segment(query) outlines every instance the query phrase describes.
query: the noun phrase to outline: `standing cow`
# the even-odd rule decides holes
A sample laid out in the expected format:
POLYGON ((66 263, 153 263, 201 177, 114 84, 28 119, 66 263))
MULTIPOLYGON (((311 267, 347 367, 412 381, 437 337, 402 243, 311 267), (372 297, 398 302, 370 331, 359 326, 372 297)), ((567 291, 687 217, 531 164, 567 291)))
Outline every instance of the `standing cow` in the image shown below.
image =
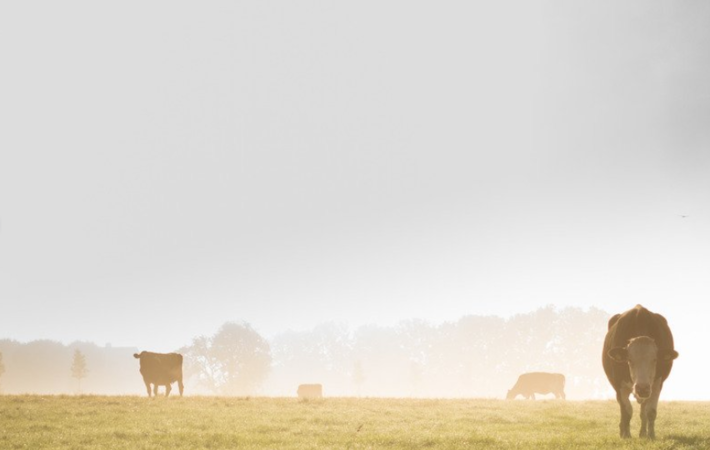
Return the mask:
POLYGON ((520 375, 515 385, 507 392, 506 400, 513 400, 519 395, 523 396, 527 399, 531 399, 535 400, 535 393, 544 394, 553 393, 556 398, 566 399, 564 391, 565 383, 565 375, 557 373, 533 372, 520 375))
POLYGON ((674 349, 672 334, 665 318, 659 314, 651 312, 639 304, 631 310, 615 315, 609 320, 608 329, 604 343, 602 361, 607 378, 615 390, 621 413, 620 428, 620 437, 630 438, 630 422, 633 410, 629 397, 632 392, 641 406, 641 422, 640 437, 655 438, 654 426, 657 413, 657 406, 663 383, 670 374, 674 359, 679 355, 674 349))
POLYGON ((152 394, 157 396, 158 390, 158 386, 165 386, 166 390, 166 398, 171 391, 171 384, 177 381, 181 397, 184 391, 182 366, 183 362, 183 355, 176 353, 163 354, 143 351, 139 354, 132 355, 140 361, 140 369, 149 397, 151 396, 151 383, 153 386, 152 394))

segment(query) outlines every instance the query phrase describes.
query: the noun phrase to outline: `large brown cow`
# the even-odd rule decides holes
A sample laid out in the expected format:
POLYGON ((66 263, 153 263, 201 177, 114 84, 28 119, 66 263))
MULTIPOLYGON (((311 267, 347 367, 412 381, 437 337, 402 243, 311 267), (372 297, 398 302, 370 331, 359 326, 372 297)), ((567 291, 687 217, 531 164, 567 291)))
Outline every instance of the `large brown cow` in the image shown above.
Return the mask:
POLYGON ((620 437, 630 438, 630 422, 633 410, 629 397, 632 392, 641 406, 641 422, 640 437, 656 438, 654 427, 659 396, 664 382, 670 374, 673 361, 679 355, 674 349, 672 334, 665 318, 659 314, 653 313, 639 305, 630 310, 616 315, 609 320, 608 329, 604 343, 602 361, 606 375, 615 390, 621 413, 620 428, 620 437))
POLYGON ((533 372, 520 375, 515 385, 507 393, 506 399, 511 400, 515 399, 518 395, 522 395, 527 399, 535 399, 535 393, 544 394, 553 393, 556 398, 566 399, 564 391, 565 383, 565 376, 558 373, 533 372))
POLYGON ((158 386, 165 386, 166 390, 165 396, 167 397, 171 391, 171 384, 177 381, 181 397, 184 391, 182 370, 183 356, 177 353, 162 354, 143 351, 139 354, 132 355, 140 361, 140 369, 149 397, 151 396, 151 383, 153 386, 152 395, 158 395, 158 386))

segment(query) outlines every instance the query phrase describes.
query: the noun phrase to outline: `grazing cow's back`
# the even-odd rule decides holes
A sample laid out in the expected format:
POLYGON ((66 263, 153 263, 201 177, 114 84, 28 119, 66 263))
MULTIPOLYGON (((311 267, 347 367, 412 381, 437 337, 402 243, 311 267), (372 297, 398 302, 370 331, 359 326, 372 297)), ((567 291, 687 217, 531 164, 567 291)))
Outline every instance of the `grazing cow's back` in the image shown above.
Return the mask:
POLYGON ((630 310, 612 317, 609 321, 603 348, 602 363, 608 379, 615 391, 621 412, 620 435, 624 438, 630 437, 630 421, 633 411, 629 397, 632 392, 641 406, 641 437, 655 438, 655 421, 657 414, 657 404, 663 384, 671 372, 673 361, 678 355, 674 348, 672 333, 664 317, 638 305, 630 310))
POLYGON ((166 390, 166 396, 168 396, 171 390, 171 384, 177 381, 181 397, 184 391, 182 367, 183 361, 183 355, 176 353, 170 353, 166 354, 149 352, 144 351, 139 354, 134 354, 134 357, 140 360, 140 369, 149 397, 151 396, 151 383, 153 386, 153 394, 157 395, 158 386, 165 386, 166 390))
POLYGON ((322 398, 322 384, 302 384, 298 386, 297 394, 300 399, 315 399, 322 398))
POLYGON ((566 399, 564 391, 565 383, 565 375, 557 373, 533 372, 520 375, 515 385, 508 392, 506 397, 509 401, 520 395, 528 399, 535 399, 534 393, 545 394, 554 394, 556 398, 566 399))

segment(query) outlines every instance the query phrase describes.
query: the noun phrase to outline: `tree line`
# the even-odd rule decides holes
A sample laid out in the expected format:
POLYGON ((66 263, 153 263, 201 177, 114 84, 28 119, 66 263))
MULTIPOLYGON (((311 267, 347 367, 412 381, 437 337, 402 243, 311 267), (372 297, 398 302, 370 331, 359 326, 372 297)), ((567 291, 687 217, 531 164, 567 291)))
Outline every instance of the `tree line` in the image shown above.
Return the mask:
MULTIPOLYGON (((496 316, 465 316, 456 321, 434 324, 419 320, 404 321, 394 326, 364 326, 353 329, 338 323, 326 323, 307 331, 287 331, 267 340, 247 323, 227 322, 211 336, 199 336, 177 351, 183 354, 186 390, 187 394, 293 396, 299 383, 322 383, 327 396, 502 397, 521 373, 533 371, 559 372, 566 375, 568 398, 598 398, 606 396, 608 390, 599 362, 601 347, 609 315, 600 309, 556 308, 550 306, 504 319, 496 316)), ((139 394, 143 388, 136 363, 131 356, 138 349, 105 347, 79 342, 67 346, 53 341, 36 341, 24 344, 2 339, 0 346, 0 387, 7 392, 67 393, 84 391, 105 394, 139 394)))

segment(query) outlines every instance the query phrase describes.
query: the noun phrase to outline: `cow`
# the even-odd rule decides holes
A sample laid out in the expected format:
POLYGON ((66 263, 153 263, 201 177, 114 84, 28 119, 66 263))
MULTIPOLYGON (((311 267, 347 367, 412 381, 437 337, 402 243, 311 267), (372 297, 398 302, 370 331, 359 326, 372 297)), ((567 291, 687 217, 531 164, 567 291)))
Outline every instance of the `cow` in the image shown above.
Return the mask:
POLYGON ((556 398, 566 399, 564 391, 565 383, 565 375, 557 373, 534 372, 530 373, 525 373, 520 375, 515 385, 507 392, 506 400, 513 400, 519 395, 523 396, 527 399, 535 400, 535 393, 544 394, 553 393, 556 398))
POLYGON ((167 397, 171 391, 171 384, 177 381, 179 389, 180 397, 184 392, 182 367, 183 361, 183 355, 176 353, 170 353, 166 354, 143 351, 139 354, 133 354, 135 358, 140 360, 140 369, 146 388, 149 397, 151 397, 151 383, 153 386, 152 394, 157 396, 158 392, 158 386, 165 386, 166 390, 165 396, 167 397))
POLYGON ((322 384, 302 384, 298 386, 297 394, 300 400, 317 399, 322 398, 322 384))
POLYGON ((620 438, 630 438, 630 422, 633 410, 629 397, 632 392, 640 405, 641 427, 639 436, 654 439, 658 400, 664 383, 671 371, 673 362, 679 355, 675 350, 671 331, 666 320, 662 315, 654 313, 640 305, 620 314, 615 315, 608 321, 608 330, 603 344, 602 362, 607 378, 616 392, 616 398, 620 407, 620 438))

